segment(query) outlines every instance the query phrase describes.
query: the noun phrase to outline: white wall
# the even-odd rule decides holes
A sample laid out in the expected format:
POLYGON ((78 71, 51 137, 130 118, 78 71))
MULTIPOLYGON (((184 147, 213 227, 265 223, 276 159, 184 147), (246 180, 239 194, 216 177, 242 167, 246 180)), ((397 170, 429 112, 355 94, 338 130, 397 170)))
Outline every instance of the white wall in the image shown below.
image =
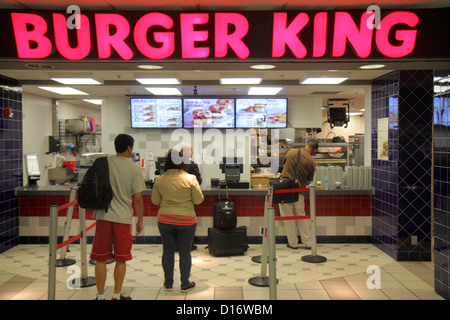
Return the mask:
MULTIPOLYGON (((53 135, 52 110, 52 100, 47 98, 27 93, 23 93, 23 153, 37 153, 39 161, 41 177, 37 184, 41 186, 49 185, 47 172, 47 168, 53 160, 55 154, 46 154, 48 151, 48 142, 47 137, 53 135)), ((97 123, 101 123, 101 111, 68 103, 60 100, 56 109, 56 115, 57 119, 77 119, 84 116, 95 119, 97 123)), ((75 159, 69 151, 62 154, 69 160, 75 159)), ((26 177, 24 177, 24 185, 26 185, 26 177)))
MULTIPOLYGON (((23 154, 34 153, 38 154, 38 158, 40 166, 41 179, 37 182, 39 186, 48 185, 46 165, 51 161, 52 156, 45 153, 48 150, 47 145, 47 136, 52 135, 52 111, 51 100, 41 97, 25 93, 23 93, 23 154)), ((25 175, 24 176, 24 186, 27 183, 25 175)))
POLYGON ((288 99, 288 121, 291 126, 295 128, 316 128, 321 127, 322 123, 322 96, 316 96, 314 97, 293 97, 288 99))

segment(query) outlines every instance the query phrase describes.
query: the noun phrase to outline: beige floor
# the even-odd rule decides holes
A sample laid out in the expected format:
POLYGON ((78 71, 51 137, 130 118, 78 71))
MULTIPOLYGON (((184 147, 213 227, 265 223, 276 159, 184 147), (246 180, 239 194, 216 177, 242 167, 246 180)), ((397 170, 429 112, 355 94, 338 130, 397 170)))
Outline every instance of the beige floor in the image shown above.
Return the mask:
MULTIPOLYGON (((308 263, 301 260, 302 256, 308 255, 312 252, 304 249, 292 250, 281 244, 276 246, 277 261, 276 272, 278 283, 276 288, 277 300, 443 300, 434 290, 433 262, 397 262, 371 244, 318 244, 317 254, 326 257, 327 261, 323 263, 308 263), (368 283, 368 278, 373 278, 376 274, 380 275, 380 288, 368 289, 369 285, 378 283, 374 281, 368 283), (377 266, 379 273, 367 273, 368 266, 377 266)), ((249 284, 249 279, 261 276, 261 264, 253 262, 251 258, 262 254, 261 245, 252 245, 245 255, 219 258, 210 256, 204 245, 198 245, 198 249, 192 252, 193 262, 191 281, 197 282, 197 288, 187 293, 180 293, 179 273, 176 266, 174 290, 168 293, 162 288, 161 245, 135 245, 133 251, 134 259, 128 263, 123 293, 131 296, 133 300, 270 300, 269 287, 259 287, 249 284)), ((0 254, 0 300, 46 300, 48 289, 48 245, 20 245, 0 254)), ((77 263, 70 267, 57 268, 56 300, 93 300, 96 296, 95 286, 78 289, 68 289, 67 280, 77 274, 72 270, 81 266, 80 249, 79 245, 72 245, 67 257, 76 259, 77 263)), ((106 297, 110 299, 113 289, 113 264, 109 264, 106 297)), ((87 276, 94 277, 94 266, 89 264, 87 276)))

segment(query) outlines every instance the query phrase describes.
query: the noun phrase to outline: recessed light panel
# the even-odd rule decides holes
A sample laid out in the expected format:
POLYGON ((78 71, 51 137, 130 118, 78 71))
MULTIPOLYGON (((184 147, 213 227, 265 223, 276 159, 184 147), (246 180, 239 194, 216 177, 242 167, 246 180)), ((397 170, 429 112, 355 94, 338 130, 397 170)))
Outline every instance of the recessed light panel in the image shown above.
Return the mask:
POLYGON ((60 83, 68 85, 96 85, 101 84, 100 82, 92 78, 50 78, 53 80, 60 83))
POLYGON ((259 84, 262 82, 262 78, 222 78, 221 77, 220 82, 222 85, 232 85, 251 84, 259 84))
POLYGON ((102 103, 102 99, 83 99, 83 101, 87 101, 86 102, 98 105, 101 105, 102 103))
POLYGON ((302 81, 301 84, 339 84, 348 79, 349 78, 343 77, 330 78, 324 77, 321 77, 317 78, 308 78, 302 81))
POLYGON ((38 87, 41 89, 59 94, 64 95, 88 95, 88 93, 83 92, 79 90, 69 87, 38 87))
POLYGON ((176 88, 168 88, 150 87, 146 87, 145 89, 155 95, 181 95, 181 92, 176 88))
POLYGON ((248 93, 248 95, 275 95, 283 89, 282 87, 250 87, 248 93))
POLYGON ((176 78, 136 78, 136 82, 137 81, 144 85, 167 85, 180 84, 180 81, 176 78))

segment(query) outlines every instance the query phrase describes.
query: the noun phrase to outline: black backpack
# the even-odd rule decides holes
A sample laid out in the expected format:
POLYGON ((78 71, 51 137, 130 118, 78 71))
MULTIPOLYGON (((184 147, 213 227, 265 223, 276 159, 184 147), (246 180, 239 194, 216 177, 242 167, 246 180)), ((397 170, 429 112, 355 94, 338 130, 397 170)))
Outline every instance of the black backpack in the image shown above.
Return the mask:
POLYGON ((106 157, 102 157, 95 160, 92 166, 89 168, 84 177, 81 185, 78 191, 78 203, 81 208, 88 209, 104 209, 106 212, 113 196, 113 193, 109 177, 109 169, 108 162, 106 157))

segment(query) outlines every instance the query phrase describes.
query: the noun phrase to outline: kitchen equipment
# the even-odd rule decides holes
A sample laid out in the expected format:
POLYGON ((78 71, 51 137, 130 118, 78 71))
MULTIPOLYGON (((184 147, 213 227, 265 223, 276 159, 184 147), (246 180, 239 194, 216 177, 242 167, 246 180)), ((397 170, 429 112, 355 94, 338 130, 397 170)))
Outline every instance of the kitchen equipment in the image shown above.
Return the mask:
POLYGON ((364 134, 357 134, 349 136, 349 165, 356 166, 363 166, 364 164, 364 134))

